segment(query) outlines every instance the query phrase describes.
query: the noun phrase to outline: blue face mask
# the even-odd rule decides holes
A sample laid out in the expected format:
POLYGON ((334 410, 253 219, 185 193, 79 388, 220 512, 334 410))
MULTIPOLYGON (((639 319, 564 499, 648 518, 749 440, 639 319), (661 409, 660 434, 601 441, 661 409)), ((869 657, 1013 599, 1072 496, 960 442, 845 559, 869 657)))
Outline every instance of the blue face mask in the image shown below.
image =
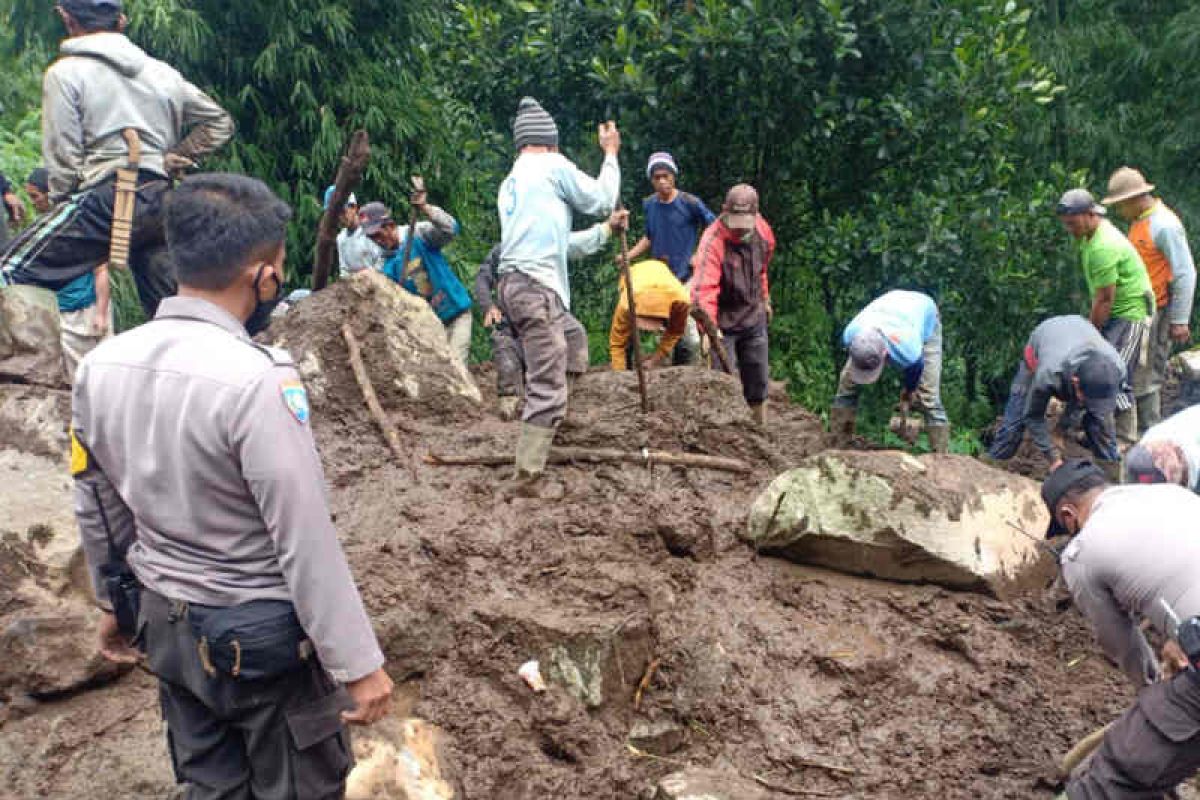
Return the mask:
POLYGON ((273 298, 266 301, 260 300, 260 284, 263 273, 267 265, 263 264, 258 269, 253 284, 253 288, 255 293, 256 303, 254 310, 244 324, 248 334, 252 337, 269 327, 271 314, 283 299, 282 286, 277 275, 273 273, 272 278, 275 284, 276 290, 273 298))

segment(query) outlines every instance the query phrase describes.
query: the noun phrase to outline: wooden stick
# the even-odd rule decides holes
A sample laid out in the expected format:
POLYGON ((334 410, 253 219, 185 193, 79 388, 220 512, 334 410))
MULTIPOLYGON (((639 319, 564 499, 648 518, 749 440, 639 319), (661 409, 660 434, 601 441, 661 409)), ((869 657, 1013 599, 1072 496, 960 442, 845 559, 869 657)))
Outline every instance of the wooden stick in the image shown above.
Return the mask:
MULTIPOLYGON (((634 291, 632 285, 631 269, 628 256, 627 225, 621 228, 621 268, 626 290, 627 306, 633 346, 632 346, 634 365, 637 374, 642 414, 649 413, 649 404, 645 371, 641 351, 634 291)), ((616 209, 622 210, 623 206, 619 201, 616 209)))
POLYGON ((324 212, 319 224, 312 286, 314 291, 322 290, 327 284, 336 251, 336 239, 338 231, 338 222, 347 197, 360 183, 370 155, 369 135, 363 130, 358 130, 352 136, 335 178, 334 189, 328 208, 324 212))
MULTIPOLYGON (((752 465, 737 459, 699 454, 652 450, 626 451, 610 448, 553 447, 549 455, 549 462, 559 464, 580 462, 593 463, 624 462, 702 468, 739 473, 748 473, 752 471, 752 465)), ((464 455, 431 453, 426 456, 427 463, 448 466, 497 466, 512 465, 512 454, 470 454, 464 455)))
POLYGON ((728 374, 734 374, 724 347, 723 341, 713 320, 704 309, 698 306, 693 306, 691 313, 694 318, 708 337, 721 365, 724 372, 728 374))
POLYGON ((348 323, 342 325, 342 333, 348 347, 350 364, 359 385, 366 404, 390 447, 394 456, 402 462, 407 462, 408 458, 401 445, 397 431, 387 420, 366 370, 362 359, 360 346, 348 323))
POLYGON ((841 797, 845 794, 842 791, 834 792, 810 789, 804 789, 786 786, 772 782, 760 775, 756 774, 752 776, 754 781, 769 790, 792 796, 829 797, 841 797))
POLYGON ((639 682, 634 698, 634 705, 635 711, 640 711, 641 706, 644 693, 649 686, 662 661, 658 658, 654 658, 648 665, 644 674, 639 682))
MULTIPOLYGON (((411 210, 409 222, 401 266, 401 284, 410 277, 409 260, 414 240, 418 213, 415 204, 411 210)), ((421 176, 411 176, 413 194, 425 192, 425 187, 421 176)))

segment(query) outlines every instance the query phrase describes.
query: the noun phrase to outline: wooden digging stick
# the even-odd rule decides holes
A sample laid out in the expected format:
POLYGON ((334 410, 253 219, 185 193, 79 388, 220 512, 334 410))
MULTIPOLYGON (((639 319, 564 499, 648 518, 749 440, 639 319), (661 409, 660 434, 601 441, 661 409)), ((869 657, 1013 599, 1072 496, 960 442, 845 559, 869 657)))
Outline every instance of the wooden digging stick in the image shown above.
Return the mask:
POLYGON ((338 231, 338 222, 347 197, 359 185, 370 155, 369 139, 366 131, 358 130, 352 136, 335 178, 334 189, 328 208, 324 211, 319 224, 315 262, 313 270, 313 290, 318 291, 327 285, 336 251, 336 239, 338 231))
POLYGON ((127 167, 117 168, 114 186, 113 215, 110 238, 109 268, 123 270, 128 268, 130 245, 136 201, 140 155, 140 139, 136 129, 126 128, 121 133, 127 145, 128 155, 127 167))
MULTIPOLYGON (((401 284, 410 277, 410 267, 409 260, 414 240, 418 214, 415 204, 411 211, 409 224, 402 261, 402 267, 401 284)), ((411 176, 413 194, 424 192, 425 187, 421 176, 411 176)))
POLYGON ((693 317, 710 340, 711 346, 716 354, 724 372, 728 374, 734 374, 724 347, 723 341, 713 320, 704 309, 698 306, 693 306, 691 313, 693 317))
MULTIPOLYGON (((623 462, 700 468, 739 473, 748 473, 752 471, 752 465, 737 459, 699 454, 653 450, 627 451, 611 448, 553 447, 549 455, 549 463, 606 463, 623 462)), ((426 458, 427 463, 445 466, 495 466, 512 465, 512 454, 443 454, 430 452, 426 458)))
POLYGON ((345 323, 342 327, 342 333, 347 345, 350 364, 369 410, 376 422, 396 459, 403 464, 409 460, 401 445, 397 431, 388 421, 365 368, 361 355, 361 348, 349 324, 345 323))
MULTIPOLYGON (((646 377, 642 358, 635 300, 628 254, 627 224, 622 227, 620 237, 622 274, 625 286, 632 343, 634 366, 637 374, 642 414, 649 413, 649 403, 647 391, 646 377)), ((623 205, 618 201, 617 210, 623 210, 623 205)))

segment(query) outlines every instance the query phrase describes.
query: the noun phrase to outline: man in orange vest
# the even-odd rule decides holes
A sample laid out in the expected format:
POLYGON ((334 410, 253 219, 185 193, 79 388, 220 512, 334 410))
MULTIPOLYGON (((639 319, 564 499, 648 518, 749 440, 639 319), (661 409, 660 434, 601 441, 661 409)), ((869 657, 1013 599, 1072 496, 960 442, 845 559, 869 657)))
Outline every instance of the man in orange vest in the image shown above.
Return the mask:
POLYGON ((1145 264, 1156 299, 1157 310, 1153 318, 1144 362, 1134 373, 1134 393, 1136 398, 1139 435, 1161 420, 1161 391, 1173 342, 1186 345, 1190 338, 1189 322, 1192 309, 1196 278, 1196 273, 1184 227, 1175 213, 1151 193, 1155 189, 1136 168, 1122 167, 1114 172, 1108 183, 1108 196, 1101 201, 1105 205, 1112 205, 1120 217, 1130 223, 1129 238, 1145 264))

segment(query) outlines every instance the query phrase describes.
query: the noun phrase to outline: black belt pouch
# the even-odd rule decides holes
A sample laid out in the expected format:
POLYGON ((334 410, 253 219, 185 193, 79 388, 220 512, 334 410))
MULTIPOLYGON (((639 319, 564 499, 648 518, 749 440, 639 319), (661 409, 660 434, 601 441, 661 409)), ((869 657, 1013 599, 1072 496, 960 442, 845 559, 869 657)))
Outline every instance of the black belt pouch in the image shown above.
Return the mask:
POLYGON ((189 623, 198 643, 201 659, 206 669, 239 680, 252 681, 275 677, 295 669, 311 656, 312 649, 291 602, 278 600, 257 600, 229 607, 217 607, 188 604, 189 623))

